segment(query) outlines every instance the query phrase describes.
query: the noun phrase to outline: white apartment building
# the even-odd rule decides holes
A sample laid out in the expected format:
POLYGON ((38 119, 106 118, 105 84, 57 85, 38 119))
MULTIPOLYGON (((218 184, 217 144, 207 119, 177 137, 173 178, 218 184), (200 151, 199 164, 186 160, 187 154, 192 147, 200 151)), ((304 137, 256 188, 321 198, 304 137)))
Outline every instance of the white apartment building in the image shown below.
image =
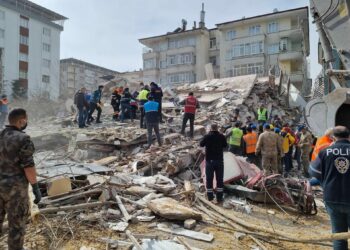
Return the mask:
POLYGON ((76 59, 70 58, 60 60, 60 91, 61 97, 72 97, 76 92, 79 88, 85 87, 91 91, 95 90, 98 86, 98 84, 105 82, 105 80, 100 77, 105 76, 111 76, 111 78, 119 74, 119 72, 102 67, 83 61, 76 59))
POLYGON ((21 91, 25 97, 32 98, 45 96, 55 101, 59 96, 60 39, 60 34, 63 29, 63 23, 67 18, 27 0, 0 0, 0 85, 0 89, 4 93, 12 97, 13 83, 17 82, 21 91))
POLYGON ((215 29, 207 29, 204 24, 204 9, 201 13, 201 20, 199 29, 194 26, 192 30, 186 30, 185 26, 165 35, 146 38, 138 40, 145 46, 143 55, 144 69, 144 82, 155 81, 164 85, 169 85, 186 82, 190 83, 206 79, 205 65, 209 63, 213 65, 214 78, 220 78, 252 74, 256 73, 261 76, 267 76, 271 66, 275 66, 276 74, 280 70, 289 75, 292 83, 299 89, 307 82, 308 70, 306 58, 309 54, 309 40, 308 7, 282 11, 275 10, 271 13, 253 17, 217 24, 215 29))

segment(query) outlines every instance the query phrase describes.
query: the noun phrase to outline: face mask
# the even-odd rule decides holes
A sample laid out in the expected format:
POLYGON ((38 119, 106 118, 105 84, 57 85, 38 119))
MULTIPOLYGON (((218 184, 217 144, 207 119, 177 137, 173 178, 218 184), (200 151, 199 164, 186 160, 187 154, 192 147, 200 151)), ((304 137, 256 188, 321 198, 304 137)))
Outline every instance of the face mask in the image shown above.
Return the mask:
POLYGON ((25 125, 23 125, 20 129, 21 131, 25 130, 28 124, 26 121, 25 125))

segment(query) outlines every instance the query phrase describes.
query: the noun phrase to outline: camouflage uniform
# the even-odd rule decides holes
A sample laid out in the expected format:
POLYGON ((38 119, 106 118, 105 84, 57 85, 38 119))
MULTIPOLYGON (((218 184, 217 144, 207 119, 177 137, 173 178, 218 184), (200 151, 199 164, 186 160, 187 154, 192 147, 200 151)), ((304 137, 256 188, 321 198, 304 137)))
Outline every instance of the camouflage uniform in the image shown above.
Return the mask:
POLYGON ((282 154, 282 150, 280 140, 278 136, 278 135, 271 131, 265 131, 260 135, 257 143, 256 154, 257 154, 261 153, 262 157, 262 167, 268 174, 273 173, 278 173, 278 157, 283 155, 282 154))
POLYGON ((299 143, 301 151, 301 162, 304 170, 304 174, 307 176, 308 175, 308 171, 310 160, 310 154, 312 150, 312 146, 313 140, 312 136, 310 132, 306 131, 305 134, 301 133, 301 135, 299 143))
POLYGON ((6 213, 8 219, 9 225, 8 246, 9 250, 18 250, 23 248, 24 240, 26 219, 29 215, 28 181, 25 176, 24 168, 35 166, 33 158, 34 146, 29 136, 14 127, 8 126, 0 134, 0 218, 0 236, 2 233, 2 226, 6 213))

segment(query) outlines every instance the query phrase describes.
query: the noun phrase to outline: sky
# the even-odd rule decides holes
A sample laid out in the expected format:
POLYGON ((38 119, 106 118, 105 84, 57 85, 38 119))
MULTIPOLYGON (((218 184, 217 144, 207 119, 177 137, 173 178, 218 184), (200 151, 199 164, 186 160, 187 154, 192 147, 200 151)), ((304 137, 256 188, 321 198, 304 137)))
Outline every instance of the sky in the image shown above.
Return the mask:
MULTIPOLYGON (((280 11, 300 7, 309 6, 309 0, 233 0, 131 0, 30 0, 68 18, 64 25, 64 30, 61 35, 61 59, 71 57, 121 72, 136 70, 142 68, 142 46, 137 39, 158 35, 174 30, 181 25, 181 19, 187 19, 188 27, 192 27, 194 20, 198 24, 202 1, 205 5, 206 16, 205 21, 207 28, 215 28, 215 24, 257 15, 271 13, 275 7, 280 11)), ((310 55, 311 75, 312 79, 319 73, 320 67, 317 62, 317 48, 318 36, 310 14, 310 55)))

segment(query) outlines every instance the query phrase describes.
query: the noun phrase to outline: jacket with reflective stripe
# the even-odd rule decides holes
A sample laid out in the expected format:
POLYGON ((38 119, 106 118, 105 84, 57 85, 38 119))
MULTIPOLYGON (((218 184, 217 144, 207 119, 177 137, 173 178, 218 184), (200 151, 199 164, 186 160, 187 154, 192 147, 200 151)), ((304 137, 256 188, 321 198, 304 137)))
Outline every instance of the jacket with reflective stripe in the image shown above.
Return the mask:
POLYGON ((260 107, 257 111, 258 113, 258 120, 261 121, 267 121, 267 109, 265 108, 264 107, 261 111, 260 107))
POLYGON ((233 128, 232 131, 231 136, 229 142, 230 145, 240 146, 241 144, 241 140, 243 135, 243 131, 239 128, 233 128))
POLYGON ((188 113, 195 114, 197 106, 197 102, 198 102, 196 98, 192 96, 190 96, 186 98, 185 103, 185 113, 188 113))
POLYGON ((256 151, 256 146, 258 138, 257 134, 255 133, 250 133, 248 132, 247 134, 243 136, 243 139, 246 145, 246 153, 248 154, 255 153, 256 151))

